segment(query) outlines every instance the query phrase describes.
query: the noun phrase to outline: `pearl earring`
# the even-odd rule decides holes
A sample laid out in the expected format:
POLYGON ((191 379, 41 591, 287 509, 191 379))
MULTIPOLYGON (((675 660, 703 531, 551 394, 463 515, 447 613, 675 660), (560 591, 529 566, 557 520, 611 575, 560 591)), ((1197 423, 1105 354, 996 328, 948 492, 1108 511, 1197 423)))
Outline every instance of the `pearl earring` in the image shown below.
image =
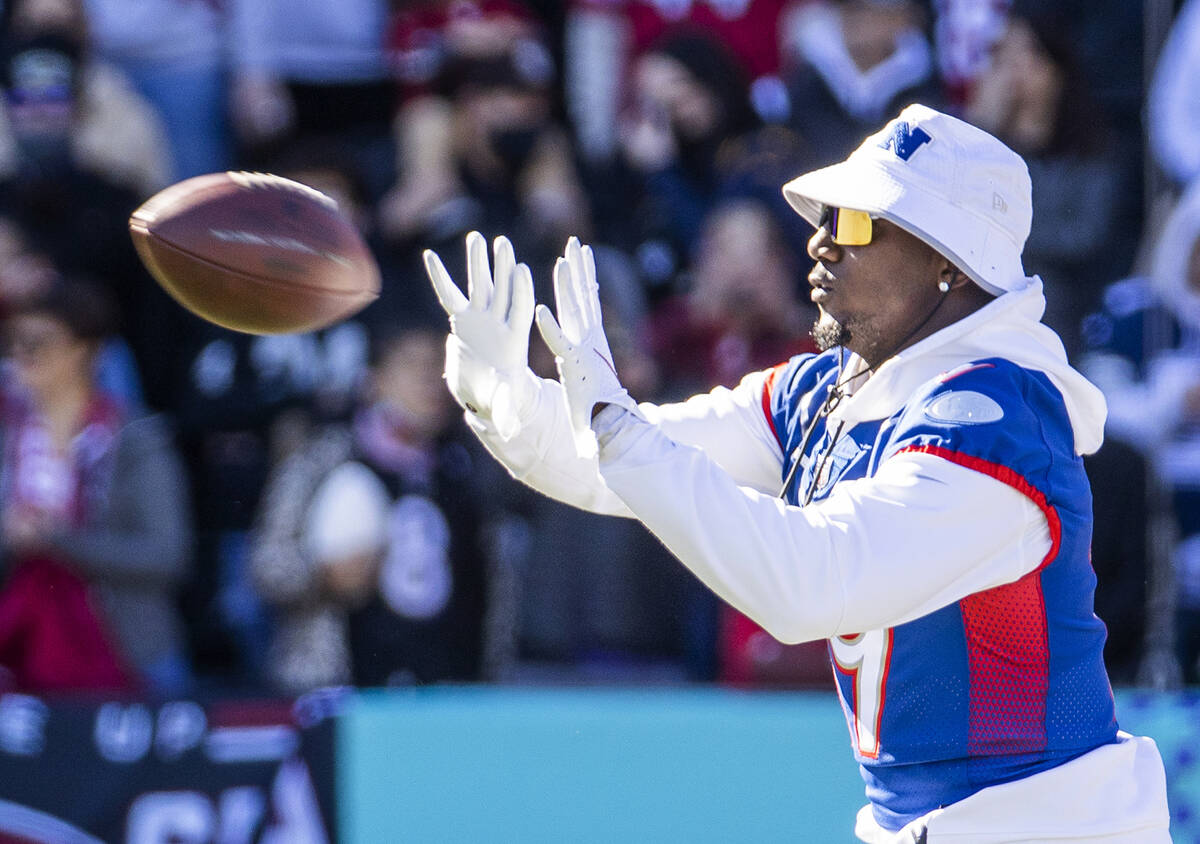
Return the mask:
POLYGON ((950 292, 950 284, 944 280, 939 282, 938 289, 944 294, 950 292))

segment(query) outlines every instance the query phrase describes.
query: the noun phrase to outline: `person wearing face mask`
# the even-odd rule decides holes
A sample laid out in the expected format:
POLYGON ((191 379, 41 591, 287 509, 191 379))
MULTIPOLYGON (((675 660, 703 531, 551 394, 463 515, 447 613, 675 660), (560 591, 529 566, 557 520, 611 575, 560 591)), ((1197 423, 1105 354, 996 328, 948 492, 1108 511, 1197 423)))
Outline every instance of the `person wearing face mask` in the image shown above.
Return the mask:
POLYGON ((86 22, 80 0, 21 0, 5 7, 7 25, 0 36, 0 87, 4 88, 0 113, 0 211, 27 231, 31 247, 46 255, 66 273, 85 275, 105 285, 118 305, 119 332, 129 340, 145 382, 150 406, 163 408, 170 380, 169 364, 159 352, 166 337, 176 339, 185 320, 177 306, 145 271, 127 234, 127 219, 143 198, 166 183, 169 158, 158 119, 117 70, 93 58, 88 46, 86 22))
POLYGON ((448 27, 436 76, 427 84, 425 119, 406 110, 400 117, 417 121, 399 154, 411 167, 381 206, 382 227, 397 252, 411 251, 416 243, 450 243, 472 229, 488 232, 507 231, 526 253, 551 262, 560 242, 573 230, 591 230, 589 203, 576 168, 569 135, 554 114, 553 91, 557 73, 551 53, 537 29, 528 20, 505 13, 473 19, 469 34, 458 31, 467 27, 448 27), (429 120, 428 109, 435 108, 439 114, 429 120), (435 201, 425 194, 431 190, 438 194, 435 201))
POLYGON ((602 187, 605 211, 603 222, 609 237, 635 257, 643 283, 654 300, 673 293, 698 246, 705 216, 731 194, 738 193, 737 183, 747 171, 772 170, 771 161, 787 160, 792 167, 809 159, 809 151, 795 133, 782 126, 765 126, 752 105, 748 77, 732 52, 713 36, 700 29, 676 28, 668 31, 639 58, 634 66, 630 100, 619 121, 620 163, 602 187))
POLYGON ((5 94, 0 130, 0 171, 27 176, 40 174, 45 178, 68 178, 76 168, 99 175, 144 197, 169 183, 171 159, 163 125, 147 101, 137 94, 126 76, 114 66, 97 59, 90 48, 87 20, 81 0, 20 0, 7 9, 7 21, 0 43, 0 82, 5 94))

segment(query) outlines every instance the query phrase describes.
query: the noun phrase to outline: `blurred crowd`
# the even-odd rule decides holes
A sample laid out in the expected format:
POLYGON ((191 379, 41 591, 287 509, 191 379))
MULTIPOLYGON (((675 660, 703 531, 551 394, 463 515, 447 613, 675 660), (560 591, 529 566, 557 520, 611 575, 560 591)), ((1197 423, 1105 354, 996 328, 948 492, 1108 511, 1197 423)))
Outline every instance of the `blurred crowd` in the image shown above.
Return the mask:
MULTIPOLYGON (((547 302, 551 266, 571 234, 595 246, 609 339, 623 380, 638 400, 676 400, 811 349, 805 223, 787 208, 779 189, 793 175, 842 159, 905 104, 920 100, 987 128, 1024 156, 1033 177, 1034 222, 1024 265, 1046 281, 1048 322, 1111 403, 1107 445, 1087 463, 1095 487, 1097 611, 1109 626, 1109 664, 1116 682, 1200 682, 1200 187, 1189 187, 1200 172, 1200 0, 1182 4, 1161 53, 1146 59, 1142 4, 1105 0, 390 0, 2 0, 0 52, 0 315, 0 688, 165 695, 246 690, 293 694, 321 686, 524 680, 826 685, 824 643, 785 647, 712 597, 638 525, 579 512, 525 491, 480 449, 440 381, 445 324, 421 265, 421 250, 437 249, 456 278, 465 278, 464 234, 509 235, 547 302), (360 228, 384 272, 381 298, 354 318, 311 335, 257 337, 225 331, 183 312, 143 271, 125 227, 130 212, 155 191, 185 177, 228 169, 271 171, 325 191, 360 228)), ((553 358, 536 338, 530 364, 552 377, 553 358)))

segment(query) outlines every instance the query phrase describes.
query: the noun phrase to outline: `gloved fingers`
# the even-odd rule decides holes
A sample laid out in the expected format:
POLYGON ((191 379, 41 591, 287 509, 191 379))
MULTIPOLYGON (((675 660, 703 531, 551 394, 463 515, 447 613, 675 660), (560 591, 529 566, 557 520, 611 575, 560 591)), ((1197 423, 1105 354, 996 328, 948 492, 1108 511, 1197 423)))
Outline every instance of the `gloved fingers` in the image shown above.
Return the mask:
POLYGON ((489 309, 501 321, 506 320, 509 312, 514 273, 516 264, 513 248, 509 240, 503 236, 495 238, 493 245, 493 279, 494 287, 489 309))
POLYGON ((550 309, 543 304, 537 304, 535 313, 538 330, 550 351, 559 358, 565 358, 570 352, 572 345, 567 339, 550 309))
POLYGON ((598 326, 603 325, 594 254, 591 247, 584 244, 581 249, 584 277, 586 281, 586 289, 589 293, 588 300, 593 309, 591 314, 594 324, 598 326))
POLYGON ((560 258, 556 262, 553 275, 557 315, 558 321, 565 335, 575 345, 581 343, 587 329, 576 286, 575 276, 571 271, 568 259, 560 258))
POLYGON ((493 287, 487 252, 487 243, 479 232, 472 231, 466 237, 468 265, 468 295, 470 307, 475 310, 482 310, 488 307, 492 299, 493 287))
POLYGON ((468 307, 468 300, 451 278, 438 255, 431 250, 425 250, 423 256, 425 267, 439 302, 448 315, 453 316, 468 307))
POLYGON ((593 289, 595 287, 594 274, 589 278, 581 244, 577 237, 573 236, 568 239, 565 256, 570 269, 573 290, 581 318, 588 327, 599 324, 598 297, 593 289))
POLYGON ((587 277, 590 283, 594 285, 597 283, 596 264, 593 250, 590 245, 585 244, 581 246, 581 250, 584 261, 587 277))
POLYGON ((517 267, 513 276, 512 285, 511 303, 507 319, 508 324, 512 329, 522 331, 527 335, 533 320, 535 305, 534 285, 531 272, 527 264, 521 263, 517 267))

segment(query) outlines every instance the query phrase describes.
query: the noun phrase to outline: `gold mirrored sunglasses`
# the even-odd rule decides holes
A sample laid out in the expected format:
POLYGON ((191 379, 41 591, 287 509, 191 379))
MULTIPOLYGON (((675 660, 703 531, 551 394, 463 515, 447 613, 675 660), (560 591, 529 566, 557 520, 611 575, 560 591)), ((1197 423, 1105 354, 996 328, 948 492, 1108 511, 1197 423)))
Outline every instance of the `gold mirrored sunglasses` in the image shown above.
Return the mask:
POLYGON ((867 212, 829 206, 825 206, 817 228, 825 227, 830 233, 835 244, 850 246, 859 246, 871 243, 873 232, 872 220, 867 212))

